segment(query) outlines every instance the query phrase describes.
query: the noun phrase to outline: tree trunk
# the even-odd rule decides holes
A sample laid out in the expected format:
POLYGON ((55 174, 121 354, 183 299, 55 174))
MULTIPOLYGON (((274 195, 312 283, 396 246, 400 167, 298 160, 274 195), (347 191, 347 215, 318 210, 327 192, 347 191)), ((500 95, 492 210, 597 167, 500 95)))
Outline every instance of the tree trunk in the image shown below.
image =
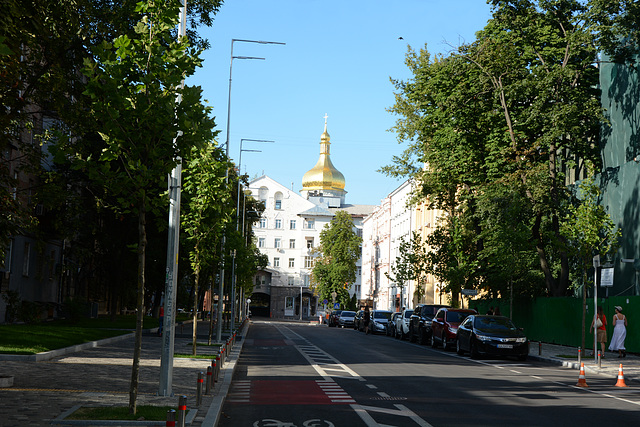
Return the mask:
MULTIPOLYGON (((199 304, 198 297, 199 283, 200 271, 199 258, 196 254, 195 271, 195 286, 194 297, 193 322, 192 345, 192 355, 196 356, 197 348, 197 334, 198 314, 198 310, 199 304)), ((195 252, 198 253, 198 245, 196 244, 195 252)))
MULTIPOLYGON (((583 286, 582 309, 582 316, 581 339, 581 347, 585 352, 585 341, 586 319, 586 312, 587 290, 587 272, 583 268, 583 286)), ((595 353, 595 346, 594 351, 595 353)))
POLYGON ((136 403, 138 391, 140 361, 142 342, 142 333, 144 314, 145 272, 145 260, 147 239, 146 234, 146 195, 143 193, 141 197, 138 218, 138 230, 139 234, 138 251, 138 274, 137 305, 137 315, 134 350, 130 387, 129 410, 130 414, 136 414, 136 403))

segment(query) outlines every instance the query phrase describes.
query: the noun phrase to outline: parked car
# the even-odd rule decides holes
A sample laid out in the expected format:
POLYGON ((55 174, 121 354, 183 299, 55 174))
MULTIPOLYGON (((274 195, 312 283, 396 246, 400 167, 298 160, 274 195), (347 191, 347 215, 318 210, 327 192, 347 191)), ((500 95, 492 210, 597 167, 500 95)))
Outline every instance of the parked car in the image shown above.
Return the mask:
POLYGON ((357 311, 355 316, 354 319, 354 326, 353 324, 354 329, 360 331, 364 331, 364 310, 361 310, 357 311))
POLYGON ((480 315, 469 315, 460 325, 457 332, 456 347, 458 354, 461 355, 468 351, 473 359, 484 355, 507 356, 514 356, 523 362, 528 357, 529 351, 529 341, 521 328, 517 328, 509 318, 502 316, 480 315))
POLYGON ((410 318, 413 313, 413 309, 405 309, 402 313, 396 320, 396 328, 395 337, 399 339, 406 339, 409 335, 410 318))
POLYGON ((342 310, 333 310, 330 314, 328 320, 328 325, 329 327, 333 327, 338 326, 338 318, 342 310))
POLYGON ((443 307, 447 307, 446 305, 434 304, 420 304, 414 308, 414 311, 410 319, 410 341, 414 342, 417 341, 421 344, 426 344, 431 342, 431 323, 438 310, 443 307))
POLYGON ((370 325, 370 329, 369 329, 372 334, 379 333, 386 333, 387 325, 390 320, 393 313, 391 311, 383 310, 373 310, 371 313, 370 325))
POLYGON ((431 342, 433 347, 437 347, 440 343, 445 351, 451 349, 455 346, 457 332, 459 325, 463 322, 466 317, 472 314, 477 314, 476 310, 470 309, 440 308, 433 319, 431 327, 431 342))
POLYGON ((388 336, 395 337, 396 327, 396 320, 403 314, 400 312, 393 312, 391 317, 388 323, 387 324, 386 335, 388 336))
POLYGON ((338 318, 338 325, 343 328, 348 327, 353 327, 354 325, 354 320, 356 313, 353 311, 345 311, 343 310, 340 314, 338 318))

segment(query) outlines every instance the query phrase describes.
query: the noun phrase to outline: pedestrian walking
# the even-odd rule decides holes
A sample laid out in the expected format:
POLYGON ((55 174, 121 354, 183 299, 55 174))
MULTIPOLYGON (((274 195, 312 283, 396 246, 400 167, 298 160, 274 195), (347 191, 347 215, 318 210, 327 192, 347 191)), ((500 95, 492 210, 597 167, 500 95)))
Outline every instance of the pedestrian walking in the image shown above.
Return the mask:
POLYGON ((607 341, 607 333, 606 329, 607 323, 606 317, 604 314, 602 306, 598 306, 596 315, 592 321, 590 328, 590 334, 593 330, 595 326, 597 333, 596 342, 600 343, 601 351, 601 357, 604 358, 605 356, 605 345, 607 341))
POLYGON ((619 352, 618 358, 626 357, 625 341, 626 337, 627 318, 622 312, 622 307, 616 305, 615 310, 616 313, 613 317, 614 329, 611 342, 609 346, 609 350, 619 352))
POLYGON ((364 310, 364 325, 365 333, 368 334, 369 334, 369 330, 370 318, 371 320, 369 308, 367 305, 364 310))

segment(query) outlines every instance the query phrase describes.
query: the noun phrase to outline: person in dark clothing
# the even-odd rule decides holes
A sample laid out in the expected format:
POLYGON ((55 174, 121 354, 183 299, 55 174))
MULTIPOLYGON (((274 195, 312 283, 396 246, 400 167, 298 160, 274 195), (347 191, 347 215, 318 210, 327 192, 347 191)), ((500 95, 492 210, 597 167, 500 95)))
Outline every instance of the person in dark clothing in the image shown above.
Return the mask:
POLYGON ((364 325, 365 333, 368 334, 369 334, 369 330, 370 318, 371 320, 369 308, 367 305, 364 310, 364 325))

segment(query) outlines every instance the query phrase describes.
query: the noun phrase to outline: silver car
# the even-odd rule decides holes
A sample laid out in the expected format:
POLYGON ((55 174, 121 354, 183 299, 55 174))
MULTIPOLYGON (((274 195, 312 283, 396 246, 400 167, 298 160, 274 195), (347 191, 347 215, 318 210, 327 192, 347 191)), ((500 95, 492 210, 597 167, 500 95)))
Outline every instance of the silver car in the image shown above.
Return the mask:
POLYGON ((393 312, 386 310, 372 310, 370 318, 370 325, 369 329, 371 333, 382 333, 382 334, 386 333, 387 328, 387 324, 390 320, 393 312))

